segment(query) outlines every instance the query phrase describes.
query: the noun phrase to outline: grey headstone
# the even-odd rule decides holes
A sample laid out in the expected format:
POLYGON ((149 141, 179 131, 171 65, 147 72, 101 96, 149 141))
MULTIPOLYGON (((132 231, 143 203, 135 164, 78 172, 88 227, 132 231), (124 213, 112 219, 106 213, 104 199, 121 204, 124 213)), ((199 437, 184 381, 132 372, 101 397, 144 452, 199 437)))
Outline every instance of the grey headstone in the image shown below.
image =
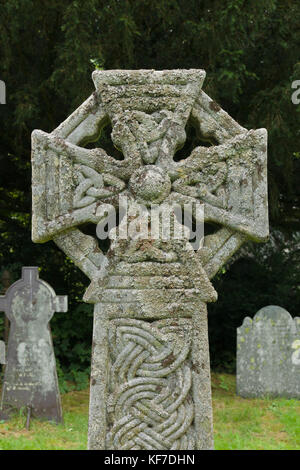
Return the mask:
POLYGON ((285 309, 278 306, 267 306, 258 311, 253 319, 246 317, 243 322, 242 326, 237 329, 237 394, 243 397, 259 397, 268 396, 292 398, 300 398, 300 317, 293 318, 285 309))
MULTIPOLYGON (((88 449, 213 449, 212 413, 206 302, 216 301, 217 294, 209 280, 246 240, 265 241, 268 236, 267 171, 267 133, 265 129, 245 130, 201 90, 205 74, 204 70, 125 70, 95 71, 93 75, 96 91, 51 134, 36 129, 32 135, 32 195, 33 201, 32 238, 37 244, 52 239, 90 279, 91 283, 84 296, 85 302, 95 303, 88 449), (152 217, 149 211, 151 204, 171 207, 204 204, 204 222, 214 222, 222 226, 218 232, 204 238, 204 243, 193 249, 187 236, 181 240, 147 237, 145 233, 137 240, 129 235, 124 241, 120 230, 127 229, 132 220, 120 223, 107 255, 100 250, 96 238, 81 232, 80 225, 88 223, 99 224, 108 206, 110 213, 122 208, 122 199, 127 198, 131 208, 143 209, 145 217, 152 217), (196 147, 188 157, 178 162, 173 157, 186 139, 185 128, 188 120, 193 121, 203 138, 219 143, 211 147, 196 147), (89 149, 82 146, 96 139, 100 131, 109 121, 112 127, 111 137, 115 146, 123 152, 124 160, 117 160, 100 148, 89 149)), ((202 218, 193 210, 193 216, 196 221, 202 218)))
POLYGON ((6 362, 6 350, 5 343, 4 341, 0 341, 0 364, 5 364, 6 362))
POLYGON ((16 410, 25 407, 30 407, 32 415, 40 418, 58 422, 62 422, 62 414, 60 396, 58 385, 55 360, 49 322, 55 311, 67 312, 67 296, 57 296, 49 284, 39 279, 38 267, 22 267, 22 278, 10 286, 4 296, 0 296, 0 310, 5 312, 10 321, 10 330, 7 349, 7 355, 0 411, 5 417, 12 410, 16 410))

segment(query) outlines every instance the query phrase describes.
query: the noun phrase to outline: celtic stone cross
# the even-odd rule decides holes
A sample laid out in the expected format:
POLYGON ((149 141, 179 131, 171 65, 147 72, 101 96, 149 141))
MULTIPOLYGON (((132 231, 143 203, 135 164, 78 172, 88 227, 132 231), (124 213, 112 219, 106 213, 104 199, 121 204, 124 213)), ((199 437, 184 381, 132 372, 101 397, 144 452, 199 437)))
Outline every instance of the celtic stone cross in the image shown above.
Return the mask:
POLYGON ((265 129, 246 131, 201 90, 205 71, 192 70, 125 70, 95 71, 93 75, 96 91, 51 134, 36 130, 32 135, 33 205, 32 240, 39 243, 52 239, 91 280, 83 300, 95 304, 91 381, 89 431, 89 449, 213 449, 211 395, 206 302, 216 301, 217 295, 210 281, 220 268, 246 240, 263 241, 268 237, 266 145, 267 134, 265 129), (124 227, 138 221, 134 212, 109 231, 114 234, 107 254, 100 250, 96 235, 84 234, 83 225, 89 223, 100 225, 116 208, 122 213, 124 197, 130 208, 141 208, 148 224, 151 220, 150 205, 174 207, 170 217, 173 237, 152 237, 147 230, 137 236, 128 229, 127 238, 122 235, 124 227), (174 208, 189 206, 195 224, 201 212, 204 222, 219 225, 219 230, 207 236, 197 249, 193 247, 185 229, 181 238, 177 236, 184 219, 177 218, 174 208), (97 140, 103 127, 112 127, 111 140, 124 156, 119 160, 100 148, 85 148, 86 144, 97 140), (173 157, 186 141, 186 127, 190 122, 202 139, 215 145, 197 146, 180 160, 173 157), (204 207, 204 213, 197 210, 197 203, 204 207))

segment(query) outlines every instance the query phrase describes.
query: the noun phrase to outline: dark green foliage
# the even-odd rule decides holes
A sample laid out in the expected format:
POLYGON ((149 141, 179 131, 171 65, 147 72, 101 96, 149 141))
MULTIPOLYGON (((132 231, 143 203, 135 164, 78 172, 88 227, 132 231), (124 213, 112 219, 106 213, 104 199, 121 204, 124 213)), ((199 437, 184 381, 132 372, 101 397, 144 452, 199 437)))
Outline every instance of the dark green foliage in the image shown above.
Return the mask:
MULTIPOLYGON (((59 294, 69 294, 69 314, 55 314, 51 323, 57 357, 63 370, 83 370, 89 366, 93 307, 84 305, 80 300, 88 281, 52 242, 41 246, 33 244, 30 237, 31 209, 30 134, 35 127, 50 132, 87 98, 94 88, 90 75, 94 68, 204 68, 208 74, 203 89, 246 128, 267 127, 269 134, 269 194, 271 226, 285 234, 285 247, 290 246, 291 234, 299 229, 299 150, 300 107, 291 103, 291 81, 300 79, 300 4, 298 0, 111 0, 42 0, 0 0, 0 78, 6 82, 8 104, 0 106, 1 137, 0 148, 0 270, 12 268, 14 280, 20 276, 22 265, 37 265, 41 267, 41 278, 49 282, 59 294)), ((239 326, 243 314, 253 315, 260 306, 276 302, 292 311, 299 302, 299 293, 295 292, 296 280, 286 275, 287 267, 279 249, 274 249, 274 254, 262 262, 238 260, 224 276, 214 282, 220 295, 218 303, 210 307, 212 356, 217 356, 218 365, 229 360, 225 354, 234 355, 232 328, 239 326)))
POLYGON ((213 282, 218 294, 218 303, 208 305, 208 313, 210 349, 212 368, 230 371, 235 372, 236 342, 236 329, 242 325, 243 319, 247 316, 252 318, 259 309, 268 305, 278 305, 286 309, 293 316, 299 316, 300 306, 299 276, 300 254, 300 236, 295 236, 290 240, 286 240, 280 232, 273 232, 268 243, 260 245, 248 245, 237 255, 237 259, 226 273, 217 275, 213 282))

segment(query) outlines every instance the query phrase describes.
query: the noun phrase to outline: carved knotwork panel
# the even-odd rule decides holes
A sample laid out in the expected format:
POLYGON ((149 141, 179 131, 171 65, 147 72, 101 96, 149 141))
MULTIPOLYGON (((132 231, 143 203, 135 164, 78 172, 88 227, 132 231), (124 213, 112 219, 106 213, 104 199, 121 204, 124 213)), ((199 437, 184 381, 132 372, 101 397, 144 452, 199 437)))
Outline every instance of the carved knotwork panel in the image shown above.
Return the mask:
POLYGON ((107 422, 108 431, 107 436, 106 448, 123 450, 130 449, 195 449, 193 424, 194 414, 194 406, 192 396, 192 375, 190 353, 191 348, 192 326, 191 321, 186 319, 176 320, 163 320, 150 323, 138 320, 128 319, 110 321, 109 336, 110 377, 108 387, 107 422))

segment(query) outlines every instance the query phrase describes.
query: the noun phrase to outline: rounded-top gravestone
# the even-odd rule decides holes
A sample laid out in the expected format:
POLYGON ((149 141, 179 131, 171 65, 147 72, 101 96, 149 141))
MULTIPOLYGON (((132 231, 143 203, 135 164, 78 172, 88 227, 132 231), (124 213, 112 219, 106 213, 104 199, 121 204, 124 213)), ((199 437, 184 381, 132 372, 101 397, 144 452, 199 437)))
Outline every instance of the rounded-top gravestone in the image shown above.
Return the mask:
POLYGON ((290 398, 300 398, 300 317, 292 318, 288 311, 278 306, 271 305, 260 309, 253 318, 245 317, 242 326, 237 329, 237 394, 244 397, 252 397, 275 396, 290 398))

